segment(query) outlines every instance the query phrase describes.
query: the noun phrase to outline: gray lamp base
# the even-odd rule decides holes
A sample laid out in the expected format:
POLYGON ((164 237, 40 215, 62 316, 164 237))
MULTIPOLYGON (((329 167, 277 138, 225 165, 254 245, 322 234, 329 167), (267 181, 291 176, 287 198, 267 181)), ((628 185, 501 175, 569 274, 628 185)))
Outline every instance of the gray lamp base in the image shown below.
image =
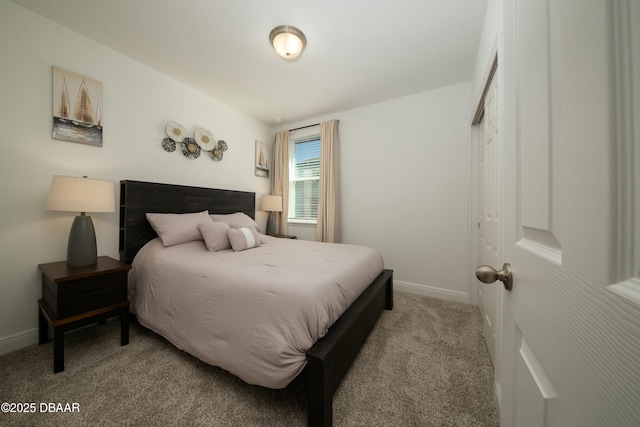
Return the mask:
POLYGON ((92 221, 90 216, 81 215, 83 216, 76 216, 72 225, 69 236, 67 252, 67 264, 72 267, 78 267, 96 264, 97 260, 97 249, 95 232, 92 221))
POLYGON ((267 223, 267 225, 266 234, 272 236, 276 234, 276 228, 274 216, 271 211, 269 213, 267 223))

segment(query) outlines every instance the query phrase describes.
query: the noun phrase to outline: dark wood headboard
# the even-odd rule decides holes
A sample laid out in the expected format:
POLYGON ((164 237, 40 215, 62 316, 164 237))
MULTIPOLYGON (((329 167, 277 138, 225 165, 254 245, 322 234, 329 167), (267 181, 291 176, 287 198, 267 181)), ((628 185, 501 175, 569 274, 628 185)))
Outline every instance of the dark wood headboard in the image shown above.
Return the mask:
POLYGON ((206 210, 213 214, 226 214, 238 212, 242 212, 255 219, 255 192, 248 192, 207 188, 126 180, 120 182, 120 231, 119 242, 120 260, 130 264, 137 252, 149 241, 158 236, 146 220, 146 213, 191 213, 206 210))

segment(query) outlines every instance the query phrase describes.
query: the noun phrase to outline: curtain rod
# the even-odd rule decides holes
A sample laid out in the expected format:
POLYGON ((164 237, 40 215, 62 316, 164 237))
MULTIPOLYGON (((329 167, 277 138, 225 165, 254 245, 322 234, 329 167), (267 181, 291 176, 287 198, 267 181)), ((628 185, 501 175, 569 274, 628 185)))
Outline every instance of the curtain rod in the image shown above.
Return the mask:
POLYGON ((294 129, 290 129, 289 132, 299 130, 315 126, 317 126, 321 123, 315 123, 317 124, 313 124, 296 128, 294 129))
MULTIPOLYGON (((288 130, 291 131, 289 132, 299 130, 311 127, 320 125, 322 123, 315 123, 317 124, 313 124, 296 128, 288 130)), ((337 120, 335 121, 339 123, 339 120, 337 120)))

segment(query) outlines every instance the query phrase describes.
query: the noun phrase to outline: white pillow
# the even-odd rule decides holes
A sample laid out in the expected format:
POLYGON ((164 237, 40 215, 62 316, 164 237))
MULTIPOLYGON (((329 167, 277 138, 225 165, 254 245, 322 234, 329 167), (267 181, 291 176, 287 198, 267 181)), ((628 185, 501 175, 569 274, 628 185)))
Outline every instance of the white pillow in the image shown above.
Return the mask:
POLYGON ((243 212, 237 212, 232 214, 211 214, 210 216, 213 221, 216 222, 222 221, 228 223, 231 227, 236 228, 245 227, 249 227, 253 226, 258 233, 264 234, 262 229, 257 222, 243 212))
POLYGON ((257 247, 261 245, 259 236, 254 226, 250 227, 232 228, 228 228, 227 232, 231 246, 234 251, 241 251, 252 248, 257 247))
POLYGON ((206 210, 198 213, 172 214, 146 213, 146 217, 152 227, 160 238, 164 246, 166 247, 197 240, 203 240, 202 235, 197 225, 211 220, 206 210))
POLYGON ((200 223, 198 227, 204 239, 206 247, 210 251, 218 251, 231 248, 231 246, 227 232, 231 228, 226 222, 216 222, 210 221, 206 223, 200 223))

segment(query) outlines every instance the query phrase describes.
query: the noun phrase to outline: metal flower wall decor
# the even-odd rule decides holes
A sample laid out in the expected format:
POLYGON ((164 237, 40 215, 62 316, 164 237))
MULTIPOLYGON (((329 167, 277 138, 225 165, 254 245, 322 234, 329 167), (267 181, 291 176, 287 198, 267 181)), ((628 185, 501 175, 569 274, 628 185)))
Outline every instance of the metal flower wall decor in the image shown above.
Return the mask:
POLYGON ((212 133, 206 129, 202 128, 196 129, 193 137, 188 137, 183 126, 174 122, 169 122, 166 127, 166 132, 167 136, 162 141, 162 146, 165 151, 172 152, 176 150, 178 143, 184 156, 190 159, 194 159, 199 157, 203 151, 208 153, 209 157, 215 161, 221 161, 225 152, 228 148, 227 143, 223 140, 216 141, 212 133))

